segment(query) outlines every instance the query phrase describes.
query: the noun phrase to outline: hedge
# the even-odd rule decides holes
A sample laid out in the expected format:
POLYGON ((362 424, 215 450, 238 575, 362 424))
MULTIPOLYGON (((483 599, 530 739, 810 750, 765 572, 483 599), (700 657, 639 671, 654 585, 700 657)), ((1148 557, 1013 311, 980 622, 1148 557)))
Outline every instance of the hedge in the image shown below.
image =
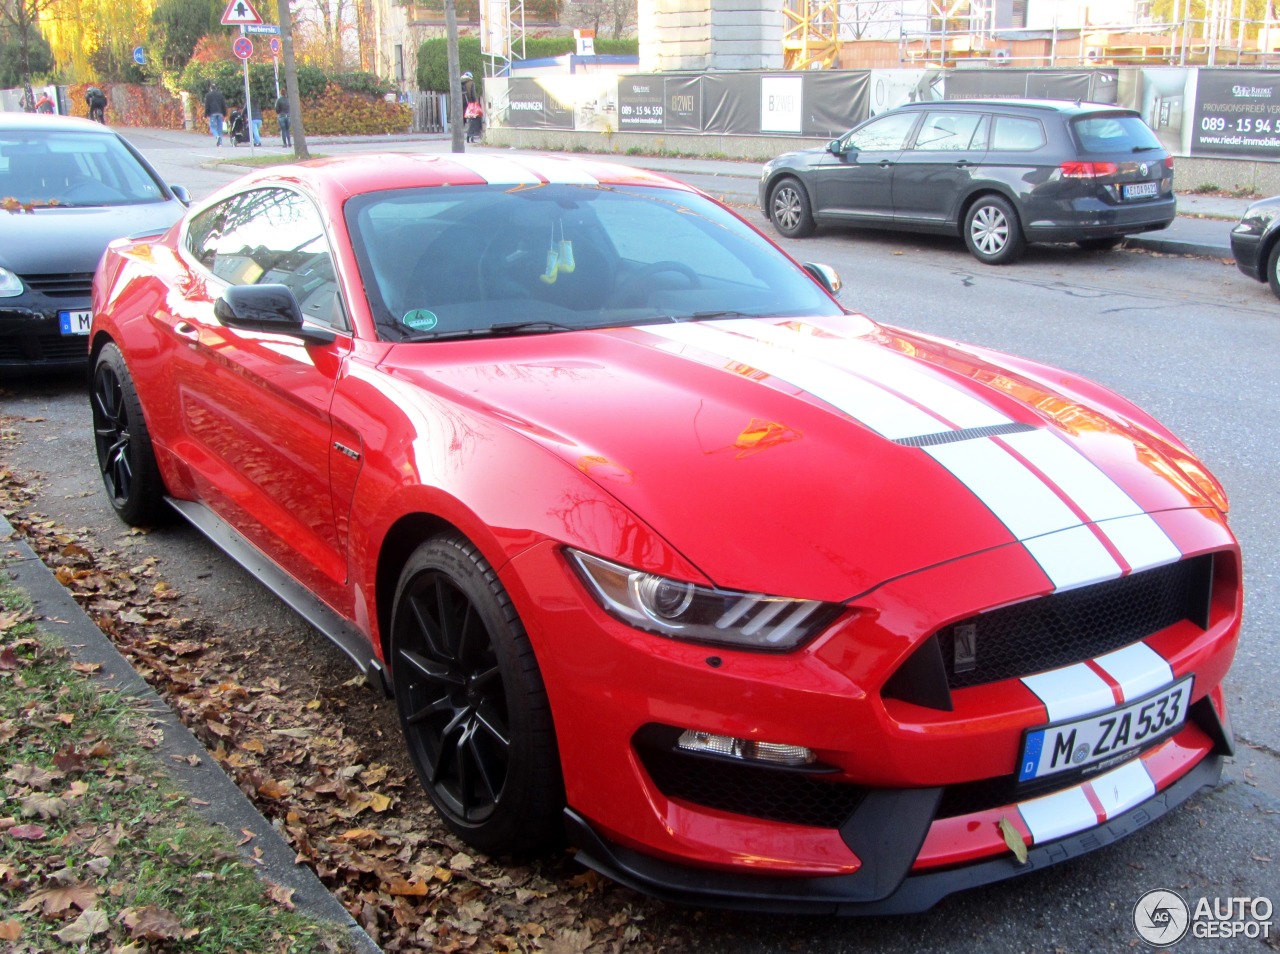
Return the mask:
MULTIPOLYGON (((434 37, 423 42, 418 49, 417 82, 420 91, 447 92, 449 88, 447 39, 434 37)), ((556 57, 576 52, 576 40, 571 36, 527 38, 525 42, 525 57, 529 60, 556 57)), ((481 53, 479 38, 470 36, 458 38, 460 72, 471 71, 478 85, 482 84, 487 57, 481 53)), ((603 55, 639 55, 638 39, 598 39, 594 41, 595 53, 603 55)))

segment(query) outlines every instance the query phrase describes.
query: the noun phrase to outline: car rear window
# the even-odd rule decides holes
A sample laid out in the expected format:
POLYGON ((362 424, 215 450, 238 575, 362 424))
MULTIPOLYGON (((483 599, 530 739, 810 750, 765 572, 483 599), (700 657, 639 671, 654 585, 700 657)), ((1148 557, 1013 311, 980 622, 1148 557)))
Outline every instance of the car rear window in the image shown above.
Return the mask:
POLYGON ((1163 148, 1154 133, 1139 116, 1128 114, 1099 114, 1074 119, 1071 124, 1083 153, 1117 153, 1137 152, 1163 148))

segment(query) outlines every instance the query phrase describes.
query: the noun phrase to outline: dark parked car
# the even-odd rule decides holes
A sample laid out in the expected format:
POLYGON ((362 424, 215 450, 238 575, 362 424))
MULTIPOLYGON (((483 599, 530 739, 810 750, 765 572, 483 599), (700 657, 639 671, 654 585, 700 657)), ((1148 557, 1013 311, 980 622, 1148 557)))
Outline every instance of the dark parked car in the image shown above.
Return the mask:
POLYGON ((974 256, 988 265, 1015 262, 1029 242, 1074 242, 1087 249, 1111 249, 1126 235, 1166 228, 1177 213, 1172 184, 1172 158, 1137 112, 1106 105, 1073 102, 988 100, 917 103, 902 106, 866 121, 823 148, 782 154, 765 165, 759 188, 760 207, 781 233, 794 238, 811 234, 817 224, 849 225, 962 235, 974 256))
POLYGON ((1231 248, 1239 270, 1255 280, 1268 283, 1273 293, 1280 298, 1280 197, 1270 197, 1250 204, 1231 233, 1231 248))
POLYGON ((92 275, 109 241, 124 236, 163 232, 182 216, 189 198, 184 190, 169 188, 133 145, 107 127, 86 120, 37 114, 0 113, 0 368, 7 374, 19 370, 81 369, 87 364, 92 275))

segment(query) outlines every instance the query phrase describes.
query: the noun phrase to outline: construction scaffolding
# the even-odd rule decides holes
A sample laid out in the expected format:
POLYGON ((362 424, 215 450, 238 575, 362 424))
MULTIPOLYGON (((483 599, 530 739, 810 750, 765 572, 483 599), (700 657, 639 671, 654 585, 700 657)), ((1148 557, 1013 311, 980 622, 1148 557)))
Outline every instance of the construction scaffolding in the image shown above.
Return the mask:
POLYGON ((789 69, 851 69, 913 66, 937 68, 971 65, 1015 64, 1027 67, 1064 67, 1134 65, 1280 66, 1280 20, 1272 15, 1272 4, 1264 4, 1265 17, 1249 16, 1250 0, 1196 0, 1194 16, 1192 0, 1174 0, 1175 19, 1155 19, 1146 0, 1132 0, 1126 12, 1120 3, 1106 6, 1129 20, 1091 21, 1088 3, 1073 4, 1059 20, 1059 3, 1044 3, 1036 10, 1035 25, 1028 26, 1028 4, 995 0, 784 0, 784 62, 789 69))

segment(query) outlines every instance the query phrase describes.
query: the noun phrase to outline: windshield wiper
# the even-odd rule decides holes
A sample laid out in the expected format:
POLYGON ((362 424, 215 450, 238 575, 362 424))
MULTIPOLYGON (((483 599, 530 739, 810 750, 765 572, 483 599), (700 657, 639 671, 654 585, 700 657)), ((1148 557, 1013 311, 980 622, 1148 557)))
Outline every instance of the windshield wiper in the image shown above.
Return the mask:
POLYGON ((497 323, 486 327, 421 333, 404 337, 400 341, 408 343, 475 337, 497 337, 517 335, 579 330, 584 329, 555 322, 538 320, 501 323, 497 323))
POLYGON ((1136 153, 1148 151, 1153 151, 1162 148, 1160 145, 1149 145, 1147 146, 1135 146, 1132 148, 1132 152, 1136 153))

